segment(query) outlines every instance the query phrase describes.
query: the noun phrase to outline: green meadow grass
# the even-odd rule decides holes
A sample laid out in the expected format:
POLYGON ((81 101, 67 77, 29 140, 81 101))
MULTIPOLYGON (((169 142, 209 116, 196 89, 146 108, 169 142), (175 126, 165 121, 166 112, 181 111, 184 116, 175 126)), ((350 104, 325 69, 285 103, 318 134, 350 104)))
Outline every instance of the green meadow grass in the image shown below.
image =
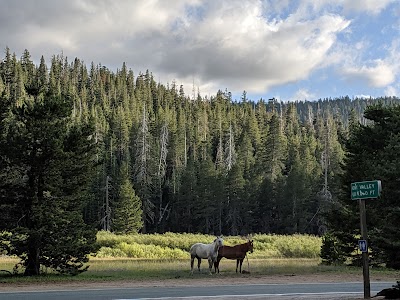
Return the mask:
MULTIPOLYGON (((92 281, 107 280, 111 281, 122 280, 137 280, 168 279, 191 278, 192 276, 209 278, 208 265, 207 260, 202 260, 200 274, 197 269, 197 261, 195 261, 194 275, 190 275, 190 258, 173 260, 148 259, 110 258, 101 259, 97 258, 91 258, 88 264, 90 266, 88 270, 76 276, 67 276, 59 275, 51 271, 46 274, 36 277, 26 278, 21 275, 17 276, 10 276, 3 272, 0 275, 0 282, 43 281, 92 281)), ((302 273, 302 274, 316 272, 319 268, 319 259, 254 259, 250 258, 243 262, 242 270, 250 270, 251 274, 260 275, 264 275, 302 273)), ((223 259, 220 264, 220 269, 221 275, 230 276, 241 276, 241 274, 235 274, 236 262, 232 260, 223 259)), ((0 269, 7 270, 11 272, 13 267, 19 260, 14 258, 0 259, 0 269)))
MULTIPOLYGON (((188 252, 191 245, 197 242, 210 243, 216 238, 211 235, 176 233, 116 235, 108 232, 99 232, 97 236, 97 242, 101 248, 96 255, 90 257, 88 270, 76 276, 61 275, 49 269, 41 269, 43 275, 29 278, 23 276, 23 269, 18 270, 17 274, 12 275, 14 265, 18 263, 18 259, 0 255, 0 270, 5 270, 0 272, 0 283, 16 283, 92 281, 107 281, 130 280, 143 281, 155 279, 159 280, 170 279, 209 278, 208 265, 207 260, 203 259, 200 274, 197 270, 197 261, 195 261, 194 276, 190 276, 190 256, 188 252)), ((352 273, 363 274, 360 268, 341 266, 327 266, 321 265, 320 254, 321 238, 308 235, 278 235, 256 234, 252 236, 254 243, 254 253, 249 253, 243 264, 242 269, 251 271, 251 276, 264 275, 288 275, 339 273, 352 273)), ((220 277, 245 276, 245 274, 236 274, 236 261, 223 259, 220 264, 220 277)), ((226 236, 224 240, 225 245, 233 245, 243 243, 247 240, 238 236, 226 236)), ((392 272, 384 269, 377 270, 372 272, 392 272)))
MULTIPOLYGON (((130 280, 139 281, 176 279, 175 280, 187 279, 194 280, 209 279, 208 264, 206 260, 202 260, 201 269, 200 274, 197 270, 197 265, 195 264, 194 274, 190 275, 190 259, 167 260, 153 259, 106 258, 108 259, 91 258, 89 262, 90 267, 87 271, 75 276, 60 275, 50 271, 48 273, 35 277, 25 277, 21 275, 11 276, 2 271, 0 274, 0 284, 18 284, 76 282, 106 282, 130 280)), ((249 254, 249 258, 244 260, 242 269, 251 271, 251 275, 235 273, 236 262, 232 260, 223 259, 220 264, 220 275, 211 275, 228 278, 246 276, 280 275, 281 276, 299 276, 307 274, 360 274, 362 277, 362 268, 339 266, 328 266, 320 265, 320 259, 259 259, 253 258, 249 254)), ((19 261, 14 258, 0 258, 0 269, 12 271, 13 265, 19 261)), ((395 276, 396 272, 383 269, 381 270, 371 270, 371 273, 381 272, 383 274, 395 276)))

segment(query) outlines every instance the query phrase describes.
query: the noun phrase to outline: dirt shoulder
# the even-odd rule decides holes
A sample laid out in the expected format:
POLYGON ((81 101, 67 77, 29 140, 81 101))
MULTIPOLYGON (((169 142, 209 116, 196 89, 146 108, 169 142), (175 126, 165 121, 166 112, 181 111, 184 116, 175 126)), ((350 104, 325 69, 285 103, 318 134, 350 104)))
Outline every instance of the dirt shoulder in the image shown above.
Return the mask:
MULTIPOLYGON (((299 283, 314 283, 318 282, 322 283, 337 282, 363 282, 362 275, 346 274, 318 274, 294 275, 261 275, 243 274, 234 277, 230 277, 214 275, 208 277, 199 278, 194 275, 192 278, 186 278, 155 280, 142 280, 104 281, 78 281, 68 282, 24 283, 0 283, 0 291, 22 291, 45 290, 85 289, 121 288, 146 287, 166 287, 189 286, 231 285, 258 284, 276 284, 299 283)), ((382 275, 373 275, 369 278, 371 282, 391 282, 396 283, 396 279, 392 276, 382 275)))

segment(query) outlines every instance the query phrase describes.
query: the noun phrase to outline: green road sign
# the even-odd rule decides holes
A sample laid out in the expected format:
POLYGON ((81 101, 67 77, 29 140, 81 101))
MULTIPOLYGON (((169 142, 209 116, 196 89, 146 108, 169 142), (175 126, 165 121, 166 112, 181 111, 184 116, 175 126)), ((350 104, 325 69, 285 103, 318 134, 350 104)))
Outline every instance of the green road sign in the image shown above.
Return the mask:
POLYGON ((376 198, 380 196, 381 188, 381 181, 379 180, 374 180, 376 181, 372 181, 356 182, 351 184, 351 198, 352 200, 361 199, 376 198))

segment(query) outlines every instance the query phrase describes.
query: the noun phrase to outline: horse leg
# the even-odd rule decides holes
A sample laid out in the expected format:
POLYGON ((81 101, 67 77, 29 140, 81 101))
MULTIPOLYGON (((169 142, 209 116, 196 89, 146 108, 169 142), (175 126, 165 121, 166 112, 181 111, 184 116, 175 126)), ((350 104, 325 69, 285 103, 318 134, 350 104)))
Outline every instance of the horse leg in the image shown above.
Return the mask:
POLYGON ((217 271, 219 275, 219 265, 221 258, 218 257, 216 261, 215 260, 214 265, 215 273, 217 273, 217 271))
POLYGON ((237 259, 236 262, 236 274, 238 271, 239 259, 237 259))
POLYGON ((198 257, 197 260, 198 258, 198 271, 200 272, 201 258, 198 257))
POLYGON ((214 261, 215 260, 211 257, 208 258, 209 266, 209 274, 212 275, 212 268, 214 261))
POLYGON ((193 256, 191 256, 191 274, 193 274, 193 270, 194 260, 195 257, 193 256))
POLYGON ((242 267, 243 259, 241 259, 239 260, 240 266, 240 273, 242 273, 242 267))

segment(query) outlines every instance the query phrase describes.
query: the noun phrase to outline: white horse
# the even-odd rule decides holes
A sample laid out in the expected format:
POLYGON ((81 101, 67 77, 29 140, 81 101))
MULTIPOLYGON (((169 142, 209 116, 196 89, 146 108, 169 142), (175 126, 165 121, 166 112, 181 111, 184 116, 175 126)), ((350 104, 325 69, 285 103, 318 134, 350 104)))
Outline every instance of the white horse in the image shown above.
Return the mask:
POLYGON ((209 265, 210 274, 212 274, 211 270, 214 263, 217 259, 218 253, 219 248, 223 246, 223 241, 222 237, 217 237, 214 241, 214 242, 210 244, 196 243, 195 244, 191 246, 190 250, 191 260, 191 274, 193 274, 193 270, 194 260, 196 257, 198 261, 198 269, 200 273, 200 269, 201 259, 208 259, 209 265))

